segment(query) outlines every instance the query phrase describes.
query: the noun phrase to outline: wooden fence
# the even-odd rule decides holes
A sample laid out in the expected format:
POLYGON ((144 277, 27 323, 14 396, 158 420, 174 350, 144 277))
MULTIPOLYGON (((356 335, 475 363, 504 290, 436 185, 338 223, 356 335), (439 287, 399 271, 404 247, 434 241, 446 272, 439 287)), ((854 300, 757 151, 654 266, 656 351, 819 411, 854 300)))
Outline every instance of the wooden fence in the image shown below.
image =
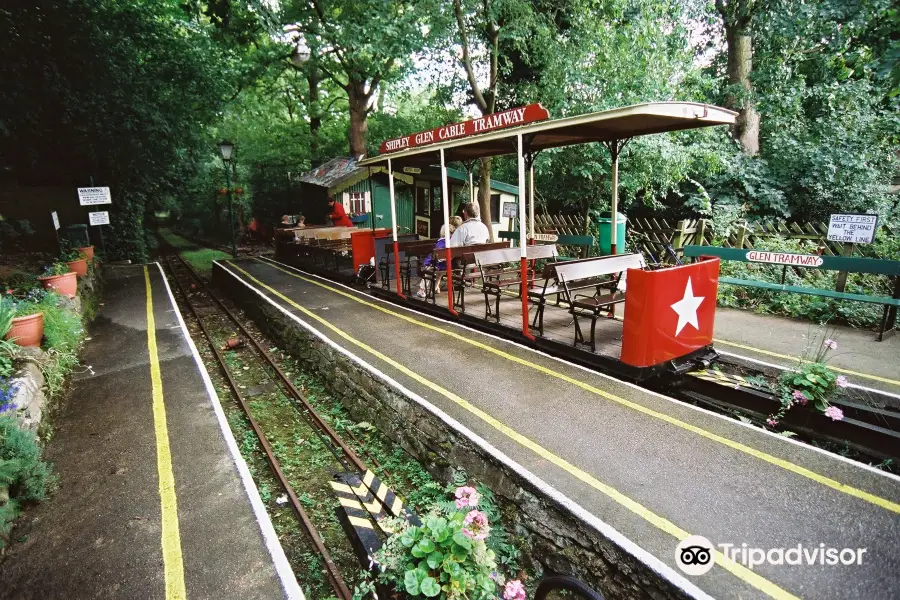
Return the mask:
MULTIPOLYGON (((870 246, 855 245, 827 240, 827 223, 794 222, 779 220, 738 221, 730 226, 726 234, 716 236, 711 223, 704 219, 688 219, 670 222, 665 219, 645 218, 633 218, 628 220, 626 237, 630 247, 636 247, 661 261, 675 262, 665 249, 666 244, 670 244, 680 256, 685 245, 715 245, 734 248, 752 248, 762 240, 782 239, 799 240, 809 242, 811 252, 814 248, 822 248, 822 254, 831 256, 855 254, 866 256, 875 256, 870 246)), ((535 227, 540 231, 555 229, 559 234, 585 235, 584 215, 535 215, 535 227)), ((879 225, 891 235, 896 234, 886 226, 879 225)))

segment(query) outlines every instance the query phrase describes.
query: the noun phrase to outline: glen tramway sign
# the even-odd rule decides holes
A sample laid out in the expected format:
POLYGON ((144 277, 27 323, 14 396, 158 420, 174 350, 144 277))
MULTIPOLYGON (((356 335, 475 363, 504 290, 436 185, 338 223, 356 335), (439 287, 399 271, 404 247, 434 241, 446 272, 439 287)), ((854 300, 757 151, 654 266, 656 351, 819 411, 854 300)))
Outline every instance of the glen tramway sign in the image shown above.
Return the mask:
POLYGON ((390 153, 449 140, 544 120, 549 119, 549 112, 539 104, 535 103, 523 107, 515 108, 476 119, 448 125, 398 138, 391 139, 381 143, 380 154, 390 153))
POLYGON ((758 262, 792 266, 793 265, 804 267, 818 267, 823 264, 823 260, 821 256, 815 255, 806 255, 786 253, 753 250, 746 253, 746 260, 753 262, 758 262))

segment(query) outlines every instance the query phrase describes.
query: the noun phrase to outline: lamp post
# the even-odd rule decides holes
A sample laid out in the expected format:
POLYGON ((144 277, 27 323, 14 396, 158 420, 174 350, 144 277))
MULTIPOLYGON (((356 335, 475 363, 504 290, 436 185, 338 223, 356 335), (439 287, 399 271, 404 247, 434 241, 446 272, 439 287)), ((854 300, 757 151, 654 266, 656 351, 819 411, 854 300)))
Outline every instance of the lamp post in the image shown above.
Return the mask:
POLYGON ((226 182, 229 206, 229 215, 231 226, 231 237, 232 255, 235 259, 237 257, 236 248, 234 216, 232 194, 230 174, 230 169, 232 161, 232 156, 234 148, 234 144, 229 141, 224 140, 219 143, 219 147, 226 173, 226 182))

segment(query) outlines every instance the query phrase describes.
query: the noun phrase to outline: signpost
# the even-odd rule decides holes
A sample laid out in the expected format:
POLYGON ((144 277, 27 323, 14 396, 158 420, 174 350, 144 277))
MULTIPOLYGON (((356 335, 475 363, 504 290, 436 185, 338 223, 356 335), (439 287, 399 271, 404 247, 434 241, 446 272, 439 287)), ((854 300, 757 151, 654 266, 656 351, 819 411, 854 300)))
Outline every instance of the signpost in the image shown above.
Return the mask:
POLYGON ((821 256, 815 255, 807 255, 751 250, 746 253, 746 260, 753 262, 758 262, 775 264, 787 266, 795 265, 805 267, 818 267, 823 264, 823 260, 821 256))
POLYGON ((540 233, 536 233, 529 237, 535 241, 548 242, 554 242, 558 241, 558 235, 556 234, 540 233))
POLYGON ((831 241, 842 242, 853 244, 869 244, 873 242, 877 224, 878 216, 873 214, 831 214, 828 228, 827 239, 831 241))
MULTIPOLYGON (((843 256, 851 256, 856 244, 869 244, 873 242, 879 216, 872 214, 846 213, 830 214, 827 236, 828 241, 844 242, 843 256)), ((839 271, 836 283, 836 291, 843 292, 845 288, 847 275, 847 271, 839 271)))
POLYGON ((110 225, 109 212, 107 211, 97 211, 95 212, 89 212, 89 221, 91 226, 99 226, 100 239, 101 243, 101 247, 104 257, 104 261, 106 256, 105 249, 105 242, 103 234, 103 225, 110 225))
POLYGON ((81 206, 89 206, 107 204, 111 204, 112 203, 110 191, 109 187, 90 187, 86 188, 77 188, 79 200, 81 206))
POLYGON ((62 247, 61 242, 58 231, 60 229, 60 225, 57 213, 56 211, 52 211, 51 216, 54 227, 54 231, 61 254, 62 252, 62 247))
POLYGON ((518 207, 517 203, 513 202, 504 202, 502 209, 502 216, 508 218, 508 222, 507 231, 513 231, 513 221, 518 213, 518 207))
POLYGON ((538 103, 503 111, 476 119, 448 125, 398 138, 387 140, 381 144, 380 153, 384 154, 432 144, 468 136, 545 120, 549 118, 549 112, 538 103))
POLYGON ((96 212, 89 212, 89 221, 91 226, 106 225, 110 225, 109 215, 108 211, 100 211, 96 212))

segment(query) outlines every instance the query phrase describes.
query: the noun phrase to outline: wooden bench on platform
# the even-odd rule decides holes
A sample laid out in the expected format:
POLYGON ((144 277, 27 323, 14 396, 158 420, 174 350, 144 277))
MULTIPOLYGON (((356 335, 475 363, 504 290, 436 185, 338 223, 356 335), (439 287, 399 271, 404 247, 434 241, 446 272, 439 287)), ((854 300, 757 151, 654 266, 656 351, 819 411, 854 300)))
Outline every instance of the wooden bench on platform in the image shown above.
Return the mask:
POLYGON ((634 253, 571 261, 566 261, 549 264, 545 269, 545 283, 543 288, 529 292, 530 299, 539 305, 531 327, 536 325, 540 335, 543 335, 543 319, 546 303, 550 297, 567 304, 574 320, 575 334, 573 345, 590 345, 592 353, 596 351, 595 336, 596 323, 602 312, 608 312, 612 317, 614 305, 625 301, 625 279, 624 274, 627 269, 643 269, 646 265, 642 255, 634 253), (590 340, 586 342, 580 326, 579 317, 591 318, 590 340), (584 290, 594 290, 590 296, 577 293, 584 290))
MULTIPOLYGON (((494 242, 490 243, 450 247, 450 259, 453 271, 452 273, 453 287, 456 294, 454 305, 460 307, 459 312, 465 312, 465 289, 473 285, 478 277, 468 269, 475 264, 474 253, 490 250, 509 249, 509 242, 494 242)), ((447 261, 447 248, 432 250, 432 266, 425 269, 423 275, 426 280, 426 299, 436 303, 436 291, 438 282, 446 273, 435 266, 441 261, 447 261)))
MULTIPOLYGON (((495 320, 499 322, 500 299, 506 289, 512 287, 521 288, 521 251, 517 248, 505 248, 497 250, 489 250, 474 253, 475 264, 480 273, 482 284, 482 291, 485 296, 485 319, 492 316, 490 296, 494 296, 495 306, 493 313, 495 320)), ((531 261, 540 260, 556 261, 558 256, 556 245, 532 245, 526 247, 526 258, 531 261)), ((532 263, 527 274, 527 282, 529 286, 534 283, 534 263, 532 263)), ((521 292, 517 291, 516 296, 521 292)))
MULTIPOLYGON (((401 288, 408 296, 411 292, 411 276, 413 268, 413 264, 415 260, 418 275, 422 277, 421 266, 422 260, 432 252, 437 241, 436 239, 426 239, 424 240, 411 240, 398 242, 400 264, 401 288)), ((384 244, 384 255, 379 265, 381 276, 382 287, 388 289, 394 264, 394 250, 393 241, 384 244)))

